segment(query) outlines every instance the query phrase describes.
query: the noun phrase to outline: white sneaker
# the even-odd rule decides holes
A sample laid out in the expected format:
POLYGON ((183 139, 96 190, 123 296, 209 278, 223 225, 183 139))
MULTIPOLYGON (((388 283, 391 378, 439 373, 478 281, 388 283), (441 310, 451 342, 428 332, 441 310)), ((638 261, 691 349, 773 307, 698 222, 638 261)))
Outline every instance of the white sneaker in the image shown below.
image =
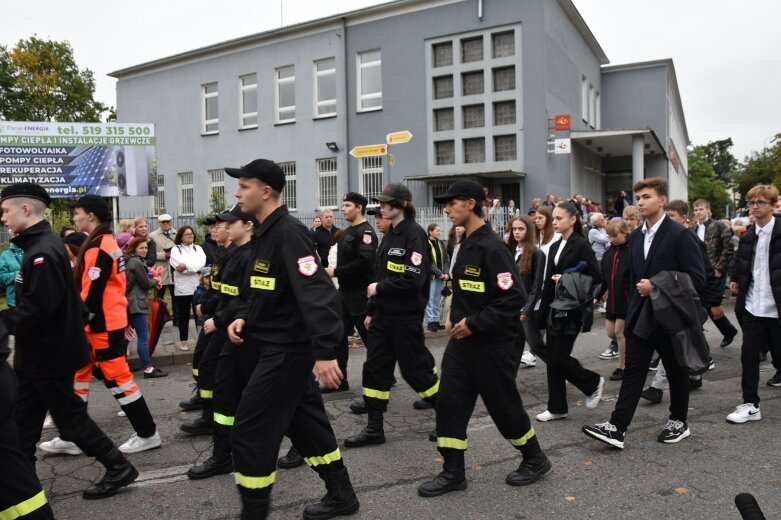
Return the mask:
POLYGON ((43 424, 43 430, 55 428, 55 424, 50 414, 48 412, 47 414, 43 424))
POLYGON ((600 379, 597 390, 592 394, 586 398, 585 405, 587 409, 593 409, 597 407, 600 401, 603 391, 605 380, 602 376, 600 379))
POLYGON ((121 410, 117 412, 117 416, 120 417, 126 417, 126 412, 122 410, 121 410))
POLYGON ((726 417, 727 422, 735 424, 741 424, 750 421, 756 421, 761 420, 761 412, 759 408, 752 403, 745 403, 738 406, 735 411, 726 417))
POLYGON ((616 359, 620 356, 619 355, 617 350, 613 350, 608 346, 599 356, 600 359, 607 360, 611 360, 616 359))
POLYGON ((567 413, 562 414, 552 413, 546 410, 538 415, 537 414, 536 419, 541 422, 546 422, 554 420, 563 419, 567 418, 567 413))
POLYGON ((161 438, 158 432, 156 431, 153 436, 147 438, 141 437, 134 433, 128 440, 118 448, 120 452, 128 454, 140 452, 160 447, 161 445, 161 438))
POLYGON ((527 352, 524 352, 521 358, 521 364, 525 365, 529 367, 533 367, 536 366, 536 358, 531 352, 525 351, 527 352))
POLYGON ((73 442, 65 441, 58 437, 52 438, 52 440, 40 443, 38 447, 42 450, 48 453, 53 454, 72 455, 77 456, 83 453, 81 449, 73 442))

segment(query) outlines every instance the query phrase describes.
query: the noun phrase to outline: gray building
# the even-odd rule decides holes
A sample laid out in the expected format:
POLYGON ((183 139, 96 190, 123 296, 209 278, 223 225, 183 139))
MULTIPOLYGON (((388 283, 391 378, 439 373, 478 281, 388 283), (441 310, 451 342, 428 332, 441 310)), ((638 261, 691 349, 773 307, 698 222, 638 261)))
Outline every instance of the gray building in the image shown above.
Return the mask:
POLYGON ((118 121, 156 124, 158 187, 155 197, 122 198, 121 214, 166 212, 181 216, 207 213, 213 200, 232 199, 236 181, 224 175, 223 167, 240 165, 258 157, 272 158, 283 165, 289 179, 283 197, 290 208, 309 212, 320 207, 338 207, 343 193, 352 189, 371 196, 389 182, 405 181, 412 188, 417 206, 432 206, 432 198, 457 178, 473 178, 488 188, 492 196, 527 207, 532 197, 551 193, 567 197, 577 192, 608 204, 620 189, 630 190, 633 180, 658 175, 669 178, 672 197, 686 198, 686 147, 689 142, 674 69, 671 60, 613 66, 570 0, 401 0, 236 39, 116 71, 118 121), (352 157, 348 152, 356 146, 385 144, 387 133, 406 130, 414 135, 408 143, 388 145, 388 155, 352 157))

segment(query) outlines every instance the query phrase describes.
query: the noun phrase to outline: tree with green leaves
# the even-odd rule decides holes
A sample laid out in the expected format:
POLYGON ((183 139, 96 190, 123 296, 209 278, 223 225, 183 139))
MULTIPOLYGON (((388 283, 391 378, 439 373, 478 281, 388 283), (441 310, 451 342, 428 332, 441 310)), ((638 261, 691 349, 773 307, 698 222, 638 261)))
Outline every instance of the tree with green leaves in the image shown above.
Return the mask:
POLYGON ((12 50, 0 46, 0 119, 18 121, 50 121, 99 122, 104 113, 111 109, 94 98, 95 84, 93 72, 88 69, 80 69, 76 63, 71 45, 67 41, 61 42, 40 39, 34 36, 19 41, 12 50))
POLYGON ((723 218, 726 206, 731 203, 726 184, 717 174, 713 165, 709 159, 706 146, 695 146, 688 154, 688 193, 690 204, 694 201, 700 199, 707 200, 710 204, 714 218, 723 218))
POLYGON ((781 189, 781 133, 777 133, 770 143, 772 145, 761 152, 754 152, 745 158, 743 163, 735 177, 735 188, 739 195, 739 203, 740 207, 745 207, 745 195, 750 189, 758 184, 772 184, 781 189))
POLYGON ((718 178, 723 181, 728 185, 732 184, 736 172, 739 166, 739 162, 731 152, 733 142, 731 138, 721 140, 712 141, 703 147, 706 157, 711 164, 718 178))

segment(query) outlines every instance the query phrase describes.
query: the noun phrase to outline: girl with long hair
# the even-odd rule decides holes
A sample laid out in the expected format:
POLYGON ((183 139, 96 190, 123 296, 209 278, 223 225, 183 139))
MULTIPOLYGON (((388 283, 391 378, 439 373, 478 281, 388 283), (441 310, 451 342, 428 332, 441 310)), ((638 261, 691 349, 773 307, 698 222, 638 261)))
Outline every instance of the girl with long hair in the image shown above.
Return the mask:
POLYGON ((545 253, 546 258, 552 244, 560 239, 561 235, 555 231, 553 227, 552 210, 544 206, 540 206, 537 210, 534 218, 538 239, 537 246, 545 253))

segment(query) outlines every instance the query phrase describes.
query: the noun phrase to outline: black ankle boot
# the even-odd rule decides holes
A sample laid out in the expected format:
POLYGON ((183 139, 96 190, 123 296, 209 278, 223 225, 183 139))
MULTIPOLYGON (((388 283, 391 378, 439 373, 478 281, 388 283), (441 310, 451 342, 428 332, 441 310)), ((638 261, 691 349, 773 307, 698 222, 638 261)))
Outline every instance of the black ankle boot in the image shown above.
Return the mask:
POLYGON ((195 393, 191 399, 184 401, 179 402, 179 406, 182 410, 189 411, 200 410, 203 406, 203 401, 200 396, 197 385, 195 387, 195 393))
POLYGON ((270 488, 258 489, 249 489, 238 486, 242 503, 241 520, 265 520, 268 515, 270 507, 270 488))
POLYGON ((350 515, 356 512, 359 508, 359 502, 352 487, 347 469, 343 467, 337 471, 329 473, 321 473, 320 475, 326 484, 327 493, 319 503, 310 505, 306 507, 303 513, 304 520, 325 520, 340 516, 350 515))
POLYGON ((362 398, 359 400, 353 401, 349 406, 352 413, 358 415, 367 413, 368 409, 365 402, 362 398))
POLYGON ((191 467, 186 473, 188 477, 193 480, 197 480, 209 478, 213 476, 221 475, 230 473, 234 470, 232 459, 229 454, 228 458, 214 456, 214 455, 201 464, 191 467))
POLYGON ((552 464, 543 452, 535 436, 528 441, 526 445, 521 447, 522 461, 518 469, 510 474, 506 477, 506 484, 514 486, 524 486, 534 483, 552 468, 552 464))
POLYGON ((102 479, 89 488, 83 491, 83 498, 89 500, 107 498, 113 496, 119 489, 132 483, 138 476, 138 472, 134 466, 127 461, 123 454, 114 448, 111 454, 105 457, 97 459, 106 467, 106 472, 102 479))
POLYGON ((444 461, 443 471, 435 478, 420 485, 418 489, 418 494, 423 497, 430 497, 439 496, 452 491, 463 490, 467 488, 467 483, 465 478, 464 457, 464 452, 459 450, 449 450, 443 454, 444 461))
POLYGON ((368 425, 360 433, 355 436, 345 439, 344 443, 345 447, 359 447, 385 443, 384 429, 383 424, 383 412, 372 410, 368 411, 368 425))
POLYGON ((283 469, 292 469, 300 466, 304 464, 304 460, 298 451, 295 446, 291 446, 291 447, 286 455, 278 459, 277 464, 278 468, 283 469))
POLYGON ((214 427, 213 416, 213 412, 211 412, 210 407, 204 406, 202 415, 197 419, 189 423, 184 423, 180 426, 180 430, 191 435, 212 435, 214 427))

